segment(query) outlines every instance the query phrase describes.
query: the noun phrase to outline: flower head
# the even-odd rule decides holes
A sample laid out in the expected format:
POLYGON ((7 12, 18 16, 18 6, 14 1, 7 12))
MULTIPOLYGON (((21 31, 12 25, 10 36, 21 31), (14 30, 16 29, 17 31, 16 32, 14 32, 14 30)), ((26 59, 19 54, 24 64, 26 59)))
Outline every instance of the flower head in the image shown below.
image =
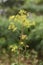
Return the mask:
POLYGON ((27 35, 22 35, 21 38, 22 40, 26 39, 27 35))
POLYGON ((13 31, 17 30, 17 27, 13 24, 15 23, 10 23, 9 27, 8 28, 9 30, 13 30, 13 31))
POLYGON ((19 48, 18 47, 17 45, 10 45, 9 49, 10 47, 11 49, 11 51, 15 51, 19 48))
POLYGON ((19 13, 22 14, 26 14, 26 11, 24 10, 20 10, 19 13))

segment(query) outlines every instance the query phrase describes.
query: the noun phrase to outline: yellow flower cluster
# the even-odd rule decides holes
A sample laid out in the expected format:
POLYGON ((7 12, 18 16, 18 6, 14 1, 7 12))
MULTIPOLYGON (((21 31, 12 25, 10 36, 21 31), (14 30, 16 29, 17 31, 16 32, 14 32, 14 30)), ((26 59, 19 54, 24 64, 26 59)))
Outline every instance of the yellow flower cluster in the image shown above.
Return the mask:
POLYGON ((10 23, 10 24, 8 28, 9 30, 16 31, 17 29, 17 27, 13 24, 15 23, 10 23))
POLYGON ((20 9, 19 14, 23 15, 21 14, 25 14, 28 13, 24 10, 21 10, 20 9))
POLYGON ((11 16, 10 15, 9 20, 13 20, 14 21, 12 25, 11 23, 8 29, 13 29, 15 31, 17 29, 14 24, 14 22, 17 23, 19 23, 17 22, 21 23, 21 25, 28 28, 32 25, 35 25, 35 22, 29 22, 31 21, 27 19, 27 12, 23 10, 20 10, 18 14, 14 16, 11 16))
POLYGON ((27 38, 27 35, 21 35, 21 39, 23 40, 27 38))
POLYGON ((9 49, 10 48, 13 50, 10 50, 15 52, 18 48, 18 46, 16 45, 10 45, 9 49))

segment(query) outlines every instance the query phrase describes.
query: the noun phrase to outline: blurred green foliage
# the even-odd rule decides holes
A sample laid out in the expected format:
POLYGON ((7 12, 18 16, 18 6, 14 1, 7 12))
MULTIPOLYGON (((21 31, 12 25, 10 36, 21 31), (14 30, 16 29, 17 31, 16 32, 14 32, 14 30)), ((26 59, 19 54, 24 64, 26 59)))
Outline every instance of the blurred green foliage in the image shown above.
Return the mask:
POLYGON ((27 13, 27 18, 32 24, 33 21, 37 23, 36 24, 35 26, 31 26, 28 28, 25 27, 23 30, 24 30, 24 35, 25 33, 28 37, 28 39, 23 41, 25 42, 25 45, 24 46, 20 45, 20 50, 21 51, 23 51, 22 52, 21 52, 20 53, 24 52, 24 54, 23 55, 27 58, 31 59, 32 61, 33 59, 32 64, 35 65, 43 65, 43 0, 5 0, 7 1, 2 0, 2 2, 0 2, 0 10, 3 12, 0 12, 0 13, 2 16, 3 17, 0 16, 0 59, 1 57, 1 53, 6 53, 10 56, 8 56, 10 60, 11 58, 11 56, 15 55, 15 53, 16 53, 16 56, 19 54, 19 51, 17 49, 17 52, 12 52, 14 53, 12 53, 11 49, 13 49, 9 47, 11 46, 9 45, 15 46, 15 47, 14 46, 14 49, 15 51, 15 48, 16 47, 15 44, 19 47, 18 41, 19 42, 20 41, 20 37, 22 29, 21 20, 19 24, 19 22, 17 22, 18 20, 15 22, 17 23, 13 23, 17 26, 18 29, 14 32, 12 32, 12 31, 8 29, 9 24, 14 21, 12 19, 9 23, 9 19, 5 17, 6 16, 10 17, 8 16, 13 15, 19 14, 18 13, 18 11, 22 9, 26 10, 28 14, 27 13), (39 60, 37 64, 35 64, 35 61, 37 57, 38 59, 39 60), (25 51, 25 47, 26 47, 26 51, 25 51), (36 16, 39 15, 41 16, 36 16), (4 15, 4 18, 3 16, 4 15), (26 46, 27 45, 27 48, 26 46))
POLYGON ((3 10, 5 10, 7 16, 15 14, 17 14, 17 13, 20 9, 24 9, 28 11, 29 12, 33 12, 37 14, 43 14, 43 0, 8 0, 4 2, 4 0, 2 0, 3 2, 2 1, 0 5, 3 10))

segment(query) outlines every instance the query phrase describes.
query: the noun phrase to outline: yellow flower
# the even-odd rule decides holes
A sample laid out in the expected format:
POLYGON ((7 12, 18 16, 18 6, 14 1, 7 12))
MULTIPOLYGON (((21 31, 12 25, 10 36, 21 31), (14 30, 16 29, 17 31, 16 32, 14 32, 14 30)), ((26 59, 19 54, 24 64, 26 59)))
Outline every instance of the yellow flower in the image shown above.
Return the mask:
POLYGON ((26 15, 22 14, 24 15, 21 15, 21 19, 22 21, 26 20, 26 15))
POLYGON ((14 17, 18 19, 20 18, 20 15, 18 14, 14 17))
POLYGON ((23 14, 21 15, 17 14, 14 19, 14 21, 18 21, 18 20, 23 22, 26 18, 27 16, 23 14))
POLYGON ((15 16, 13 15, 14 16, 10 16, 9 19, 10 20, 14 19, 15 16))
POLYGON ((18 50, 18 46, 16 45, 14 45, 12 49, 12 51, 16 51, 17 48, 18 50))
POLYGON ((13 30, 13 31, 17 30, 17 27, 13 24, 15 23, 11 23, 8 28, 9 30, 13 30))
POLYGON ((30 27, 30 22, 27 20, 26 19, 23 23, 23 26, 28 27, 30 27))
POLYGON ((27 12, 24 10, 20 10, 19 13, 22 14, 27 12))
POLYGON ((16 27, 12 30, 15 31, 17 30, 17 27, 16 27))
POLYGON ((21 38, 22 40, 26 39, 27 35, 22 35, 21 38))
POLYGON ((10 24, 8 28, 9 29, 14 29, 15 25, 14 27, 14 24, 10 24))
POLYGON ((17 49, 18 48, 16 44, 14 47, 14 49, 17 49))
POLYGON ((25 42, 20 42, 21 45, 25 44, 23 43, 25 42))
POLYGON ((16 20, 18 23, 18 20, 22 20, 21 19, 20 15, 17 14, 14 19, 14 23, 16 20))

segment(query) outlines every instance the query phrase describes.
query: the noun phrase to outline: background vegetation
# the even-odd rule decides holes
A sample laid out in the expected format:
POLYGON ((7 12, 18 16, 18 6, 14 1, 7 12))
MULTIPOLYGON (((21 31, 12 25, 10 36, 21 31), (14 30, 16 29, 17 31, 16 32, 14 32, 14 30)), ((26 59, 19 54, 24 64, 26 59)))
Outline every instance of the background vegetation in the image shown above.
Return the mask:
POLYGON ((0 65, 43 65, 43 0, 0 0, 0 65))

